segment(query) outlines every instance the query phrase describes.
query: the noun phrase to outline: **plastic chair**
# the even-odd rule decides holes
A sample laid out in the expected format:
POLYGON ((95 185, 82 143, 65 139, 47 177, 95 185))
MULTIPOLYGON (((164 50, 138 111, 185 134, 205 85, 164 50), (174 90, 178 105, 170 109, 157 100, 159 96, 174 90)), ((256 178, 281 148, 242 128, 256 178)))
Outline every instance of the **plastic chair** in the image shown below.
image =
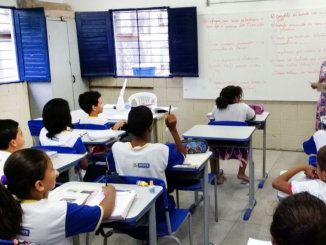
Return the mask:
POLYGON ((10 245, 10 244, 14 245, 14 242, 12 241, 0 240, 0 245, 10 245))
POLYGON ((105 130, 109 129, 108 127, 104 125, 88 124, 76 124, 72 127, 74 127, 74 129, 91 130, 105 130))
POLYGON ((309 157, 308 164, 317 168, 316 158, 317 150, 316 146, 315 144, 311 144, 311 141, 314 141, 313 136, 311 138, 303 143, 303 147, 304 151, 307 155, 313 155, 309 157))
POLYGON ((245 122, 235 121, 212 121, 208 123, 208 125, 212 125, 227 126, 247 126, 249 125, 245 122))
POLYGON ((150 104, 157 105, 157 96, 155 94, 146 92, 139 92, 141 93, 136 93, 132 95, 128 98, 128 102, 131 107, 133 101, 135 101, 136 105, 148 105, 150 104))
MULTIPOLYGON (((168 196, 165 183, 163 180, 154 178, 147 177, 131 176, 118 176, 127 184, 131 184, 135 185, 135 183, 139 180, 148 182, 152 180, 156 186, 157 185, 162 186, 163 190, 163 201, 166 218, 166 221, 159 223, 158 222, 156 226, 157 232, 157 237, 167 238, 171 239, 175 241, 180 245, 181 245, 180 240, 176 237, 174 235, 181 226, 188 216, 189 228, 189 237, 190 245, 192 245, 192 216, 190 212, 186 209, 176 209, 170 213, 168 210, 168 196)), ((111 230, 105 234, 104 240, 104 244, 107 244, 107 238, 115 232, 111 230)))
POLYGON ((28 126, 32 137, 33 139, 33 143, 34 145, 38 145, 39 143, 38 138, 40 134, 41 129, 44 127, 43 122, 42 120, 29 120, 28 122, 28 126))

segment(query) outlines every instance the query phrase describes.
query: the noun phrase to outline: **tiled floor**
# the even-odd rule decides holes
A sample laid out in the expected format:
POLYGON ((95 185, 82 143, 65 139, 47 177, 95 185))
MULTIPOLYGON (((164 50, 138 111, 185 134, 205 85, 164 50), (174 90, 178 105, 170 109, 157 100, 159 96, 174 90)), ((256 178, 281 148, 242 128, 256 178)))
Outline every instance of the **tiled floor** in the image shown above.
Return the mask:
MULTIPOLYGON (((264 240, 270 240, 269 226, 271 222, 274 209, 278 203, 275 190, 271 186, 272 180, 283 170, 288 169, 298 164, 308 162, 308 157, 305 153, 297 152, 267 151, 267 162, 266 170, 268 173, 268 177, 263 189, 258 189, 258 185, 262 172, 262 150, 254 150, 255 172, 255 196, 257 203, 248 221, 243 221, 243 216, 248 204, 248 185, 241 185, 239 180, 235 177, 238 169, 238 162, 233 160, 221 162, 221 168, 224 170, 227 180, 224 184, 218 186, 218 200, 219 210, 218 208, 219 220, 216 224, 214 220, 214 191, 213 186, 209 186, 210 200, 210 206, 209 241, 215 245, 246 245, 249 237, 264 240)), ((203 208, 202 204, 197 207, 193 216, 193 235, 194 245, 203 245, 203 208)), ((115 234, 108 239, 108 245, 114 245, 135 244, 133 240, 125 235, 115 234)), ((189 244, 188 235, 188 226, 186 221, 181 228, 176 234, 183 244, 189 244)), ((193 192, 181 192, 180 197, 180 206, 184 208, 188 207, 189 203, 193 201, 193 192)), ((91 245, 103 244, 103 238, 99 236, 90 235, 91 245)), ((158 245, 176 244, 172 240, 160 239, 158 245)), ((80 240, 84 240, 84 235, 82 235, 80 240)))

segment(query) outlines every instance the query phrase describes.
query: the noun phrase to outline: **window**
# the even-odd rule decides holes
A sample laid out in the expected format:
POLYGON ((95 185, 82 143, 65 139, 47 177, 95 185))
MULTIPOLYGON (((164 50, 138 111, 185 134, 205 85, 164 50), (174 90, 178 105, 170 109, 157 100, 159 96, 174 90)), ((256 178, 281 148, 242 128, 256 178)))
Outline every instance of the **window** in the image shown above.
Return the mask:
POLYGON ((78 44, 82 76, 87 77, 105 76, 142 77, 170 77, 175 76, 198 77, 198 53, 197 30, 197 14, 196 7, 174 8, 163 7, 159 8, 114 10, 99 12, 76 12, 76 17, 78 44))
POLYGON ((47 40, 45 16, 43 8, 22 9, 0 8, 0 84, 11 82, 24 81, 50 81, 50 72, 47 40))
POLYGON ((125 10, 113 11, 114 38, 115 42, 116 64, 117 76, 164 76, 166 77, 170 75, 169 64, 169 53, 168 30, 168 13, 166 8, 165 9, 125 10))
POLYGON ((19 81, 19 78, 17 66, 17 60, 15 44, 12 10, 8 9, 0 8, 0 83, 11 82, 19 81))

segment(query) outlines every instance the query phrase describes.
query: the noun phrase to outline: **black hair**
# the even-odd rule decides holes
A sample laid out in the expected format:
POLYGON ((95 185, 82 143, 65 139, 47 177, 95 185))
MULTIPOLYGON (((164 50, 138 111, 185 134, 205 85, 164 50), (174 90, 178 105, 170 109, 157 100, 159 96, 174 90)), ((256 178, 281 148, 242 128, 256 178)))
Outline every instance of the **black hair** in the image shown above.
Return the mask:
POLYGON ((326 244, 326 205, 323 201, 316 197, 306 192, 292 195, 282 200, 277 207, 273 216, 273 220, 270 228, 270 232, 273 237, 276 244, 279 245, 322 245, 326 244))
POLYGON ((43 109, 43 113, 42 114, 44 127, 48 130, 46 137, 51 138, 55 135, 67 129, 67 127, 72 127, 70 110, 68 102, 66 100, 59 98, 55 98, 46 103, 46 104, 43 109))
POLYGON ((316 159, 319 167, 321 171, 326 171, 326 145, 322 147, 318 150, 316 159))
POLYGON ((17 234, 21 228, 22 218, 23 213, 19 201, 14 200, 13 195, 20 199, 29 199, 31 190, 35 185, 36 181, 44 179, 47 166, 48 157, 45 152, 38 149, 30 149, 25 149, 19 150, 11 154, 4 166, 4 173, 7 179, 8 179, 7 188, 5 188, 4 184, 0 182, 0 239, 7 240, 13 239, 17 234))
POLYGON ((229 104, 233 104, 234 99, 239 96, 240 98, 241 99, 243 95, 242 87, 230 85, 222 89, 221 93, 220 91, 220 96, 216 99, 216 103, 217 107, 221 110, 226 109, 229 104))
POLYGON ((88 114, 90 114, 92 111, 92 107, 93 105, 96 106, 98 105, 98 100, 101 96, 101 94, 99 92, 95 91, 90 91, 82 94, 80 94, 78 102, 81 109, 83 110, 88 114))
POLYGON ((143 136, 148 128, 152 125, 153 121, 153 115, 151 111, 148 107, 144 106, 140 106, 132 108, 128 116, 128 126, 130 133, 134 135, 139 137, 143 136))
POLYGON ((9 148, 9 144, 11 140, 16 139, 16 138, 18 131, 18 126, 19 126, 18 122, 15 121, 10 119, 2 119, 4 120, 0 120, 0 150, 6 150, 9 148))

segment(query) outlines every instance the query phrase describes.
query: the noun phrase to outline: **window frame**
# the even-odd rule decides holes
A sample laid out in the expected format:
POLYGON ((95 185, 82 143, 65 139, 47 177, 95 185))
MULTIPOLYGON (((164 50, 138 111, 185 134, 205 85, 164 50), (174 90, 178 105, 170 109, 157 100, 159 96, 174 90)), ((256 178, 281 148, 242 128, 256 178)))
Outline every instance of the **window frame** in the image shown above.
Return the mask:
MULTIPOLYGON (((167 10, 167 14, 169 14, 169 13, 168 9, 171 7, 165 6, 162 6, 160 7, 139 8, 133 8, 117 9, 113 9, 108 11, 112 12, 111 17, 112 28, 113 32, 114 46, 114 50, 115 68, 115 73, 114 77, 117 78, 172 78, 173 76, 171 75, 170 66, 170 50, 169 53, 169 75, 165 76, 131 76, 121 75, 117 75, 117 64, 116 59, 117 61, 116 54, 115 40, 114 27, 113 12, 116 11, 133 11, 150 10, 165 9, 167 10)), ((169 28, 168 30, 168 39, 169 37, 169 28)), ((169 42, 169 38, 167 41, 169 42)), ((138 50, 139 51, 140 51, 139 47, 138 50)), ((139 39, 138 42, 139 44, 139 39)))

